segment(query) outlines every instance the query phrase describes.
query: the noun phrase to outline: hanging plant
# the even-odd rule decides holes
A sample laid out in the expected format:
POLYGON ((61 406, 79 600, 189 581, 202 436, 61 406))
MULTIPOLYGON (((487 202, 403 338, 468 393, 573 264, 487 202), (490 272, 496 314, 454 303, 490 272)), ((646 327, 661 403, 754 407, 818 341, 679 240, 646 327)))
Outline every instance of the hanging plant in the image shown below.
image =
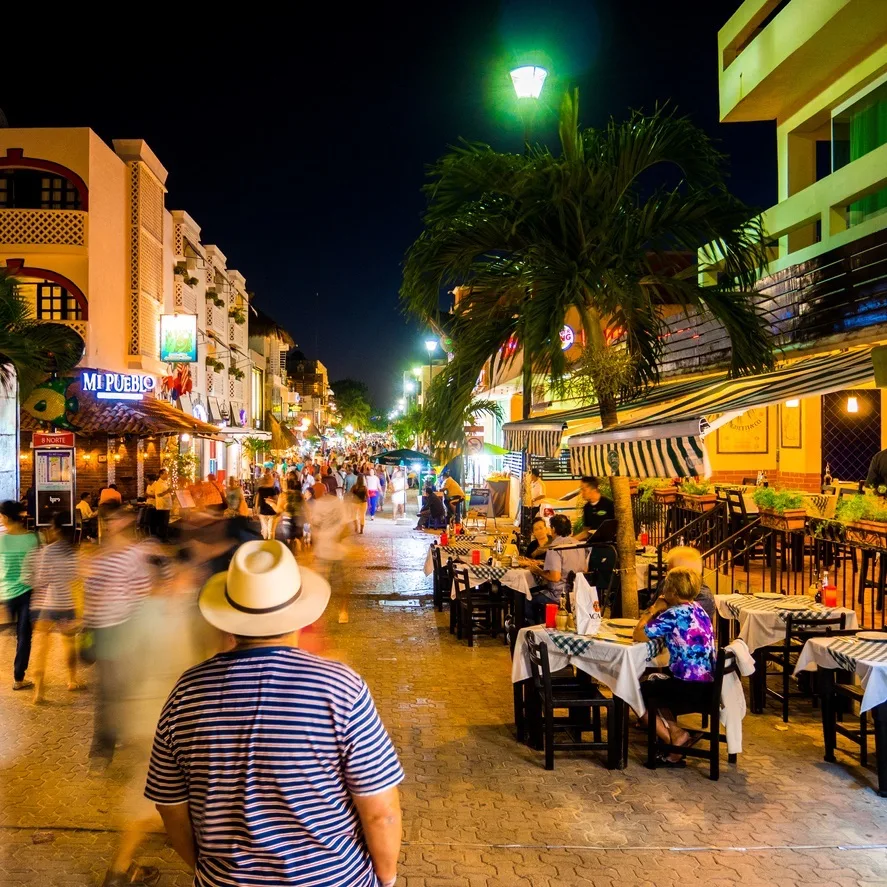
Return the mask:
POLYGON ((189 278, 187 266, 185 262, 178 262, 174 267, 174 274, 185 278, 189 278))
POLYGON ((217 360, 209 354, 206 358, 206 365, 211 368, 215 372, 220 372, 224 371, 225 367, 223 363, 217 360))
POLYGON ((215 300, 218 296, 217 290, 213 288, 208 288, 205 293, 206 300, 215 300))
POLYGON ((214 305, 219 308, 223 308, 225 304, 223 299, 217 296, 213 300, 214 305))
POLYGON ((229 317, 238 325, 242 325, 246 322, 246 318, 245 314, 241 308, 231 308, 228 313, 229 317))
POLYGON ((236 380, 241 381, 244 379, 245 375, 243 371, 235 367, 231 367, 229 371, 230 375, 236 380))

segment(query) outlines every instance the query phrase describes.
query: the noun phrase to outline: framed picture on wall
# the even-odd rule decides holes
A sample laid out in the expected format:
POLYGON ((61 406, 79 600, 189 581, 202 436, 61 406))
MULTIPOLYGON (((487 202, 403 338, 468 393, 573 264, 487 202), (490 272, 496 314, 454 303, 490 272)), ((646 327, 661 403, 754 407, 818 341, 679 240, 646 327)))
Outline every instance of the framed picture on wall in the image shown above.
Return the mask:
POLYGON ((779 448, 802 448, 802 415, 803 405, 798 401, 796 406, 789 407, 784 404, 778 405, 779 423, 779 448))
POLYGON ((717 429, 717 453, 722 454, 762 454, 768 452, 769 432, 769 416, 767 408, 752 408, 717 429))

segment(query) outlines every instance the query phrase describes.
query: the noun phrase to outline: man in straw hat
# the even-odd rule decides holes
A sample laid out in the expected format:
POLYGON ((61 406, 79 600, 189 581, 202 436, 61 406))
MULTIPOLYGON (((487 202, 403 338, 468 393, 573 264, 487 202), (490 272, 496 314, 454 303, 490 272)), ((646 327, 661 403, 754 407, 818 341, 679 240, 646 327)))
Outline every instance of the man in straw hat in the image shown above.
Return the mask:
POLYGON ((209 623, 235 637, 235 647, 192 668, 181 677, 166 702, 157 727, 145 795, 157 805, 173 847, 196 872, 195 885, 334 887, 390 887, 396 883, 396 865, 402 839, 398 788, 404 774, 364 681, 348 667, 304 652, 296 647, 299 630, 319 619, 329 601, 330 587, 316 572, 300 568, 288 548, 277 540, 245 542, 236 552, 227 572, 214 575, 200 593, 199 608, 209 623))

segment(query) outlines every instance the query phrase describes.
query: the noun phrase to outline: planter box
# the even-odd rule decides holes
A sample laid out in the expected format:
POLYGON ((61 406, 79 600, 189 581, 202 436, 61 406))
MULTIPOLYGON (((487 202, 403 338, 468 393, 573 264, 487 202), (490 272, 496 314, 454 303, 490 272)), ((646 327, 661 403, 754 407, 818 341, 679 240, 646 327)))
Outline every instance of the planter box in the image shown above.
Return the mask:
POLYGON ((848 523, 846 527, 848 541, 879 548, 887 548, 887 523, 876 521, 861 520, 848 523))
POLYGON ((639 484, 638 480, 629 480, 630 492, 630 496, 636 496, 638 492, 639 484))
POLYGON ((787 509, 781 514, 769 509, 759 509, 759 515, 762 525, 769 528, 785 532, 805 529, 807 513, 804 507, 793 509, 787 509))
POLYGON ((713 492, 700 495, 680 494, 683 507, 689 510, 701 512, 706 512, 713 509, 717 503, 717 494, 713 492))
POLYGON ((653 489, 653 496, 656 501, 663 504, 671 504, 675 502, 678 492, 676 488, 669 489, 653 489))

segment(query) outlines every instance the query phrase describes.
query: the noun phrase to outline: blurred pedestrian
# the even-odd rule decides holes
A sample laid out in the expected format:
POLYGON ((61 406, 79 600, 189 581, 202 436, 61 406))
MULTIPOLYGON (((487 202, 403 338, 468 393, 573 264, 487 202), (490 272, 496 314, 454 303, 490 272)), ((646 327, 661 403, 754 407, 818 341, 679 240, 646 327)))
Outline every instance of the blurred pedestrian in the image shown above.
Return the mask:
POLYGON ((101 491, 98 502, 99 508, 109 502, 115 502, 118 504, 122 504, 122 497, 115 483, 111 483, 101 491))
POLYGON ((368 491, 364 475, 359 473, 351 490, 351 496, 352 518, 354 525, 355 532, 362 535, 364 532, 368 500, 368 491))
POLYGON ((405 516, 406 494, 406 477, 403 468, 397 467, 394 472, 390 483, 392 494, 393 518, 395 521, 405 516))
POLYGON ((13 690, 19 691, 33 687, 33 682, 25 679, 30 657, 32 634, 32 625, 30 612, 32 587, 26 566, 27 559, 38 546, 38 537, 25 526, 26 514, 21 503, 9 499, 0 504, 0 523, 5 531, 0 537, 0 598, 5 602, 11 622, 15 625, 16 643, 13 690))
POLYGON ((274 508, 282 519, 285 535, 285 540, 290 549, 294 553, 301 551, 304 534, 304 526, 306 522, 306 513, 305 500, 298 483, 291 479, 286 482, 287 488, 278 498, 274 508))
POLYGON ((74 692, 82 688, 77 679, 77 655, 75 639, 77 625, 73 591, 73 587, 78 578, 77 555, 65 534, 65 515, 56 511, 44 533, 46 544, 32 552, 33 592, 31 606, 35 632, 34 703, 43 701, 46 666, 52 631, 60 631, 67 674, 67 689, 74 692))
POLYGON ((162 467, 154 484, 155 531, 158 538, 164 542, 168 541, 170 516, 172 507, 172 492, 167 469, 162 467))
POLYGON ((298 649, 299 631, 322 616, 331 589, 318 574, 300 568, 286 546, 276 540, 242 545, 227 572, 214 576, 201 591, 200 608, 208 622, 234 636, 236 647, 194 667, 181 677, 166 702, 157 727, 145 795, 156 804, 173 847, 196 874, 196 885, 273 885, 277 887, 394 887, 401 840, 401 819, 398 788, 404 774, 364 681, 348 667, 298 649))
POLYGON ((365 478, 367 492, 368 512, 370 521, 374 521, 376 511, 379 506, 379 500, 381 489, 380 479, 372 468, 368 468, 365 478))
POLYGON ((96 662, 95 713, 93 737, 90 756, 111 761, 119 734, 118 708, 124 678, 120 662, 127 648, 126 624, 138 610, 151 588, 151 575, 146 557, 133 538, 133 516, 112 503, 106 506, 107 538, 94 556, 84 563, 84 624, 93 633, 96 662))
POLYGON ((272 539, 274 535, 274 530, 278 515, 275 506, 277 495, 274 485, 274 477, 270 470, 266 470, 257 485, 254 508, 260 522, 263 539, 272 539))
POLYGON ((347 527, 347 517, 343 503, 336 497, 328 494, 323 484, 316 484, 314 491, 314 499, 310 508, 310 520, 312 528, 313 548, 321 574, 327 579, 334 591, 340 595, 341 602, 339 616, 339 623, 348 623, 347 589, 345 588, 342 564, 345 554, 345 547, 343 543, 347 527))

